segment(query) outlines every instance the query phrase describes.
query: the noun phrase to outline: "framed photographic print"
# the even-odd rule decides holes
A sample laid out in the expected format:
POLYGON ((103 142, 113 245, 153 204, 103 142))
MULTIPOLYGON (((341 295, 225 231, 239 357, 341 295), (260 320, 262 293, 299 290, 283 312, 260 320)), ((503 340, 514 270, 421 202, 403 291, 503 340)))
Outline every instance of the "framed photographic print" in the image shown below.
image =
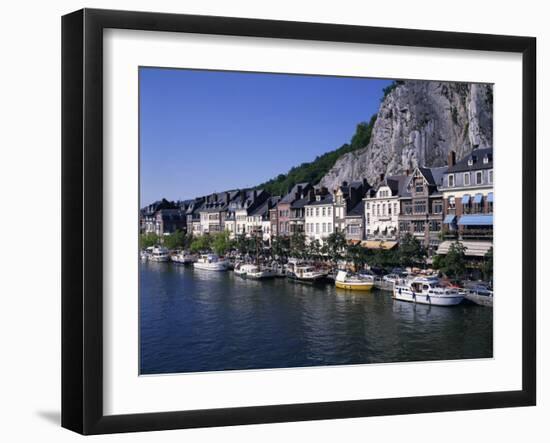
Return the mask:
POLYGON ((93 434, 535 405, 536 397, 536 305, 535 38, 217 17, 84 9, 62 17, 62 159, 63 163, 62 426, 83 434, 93 434))

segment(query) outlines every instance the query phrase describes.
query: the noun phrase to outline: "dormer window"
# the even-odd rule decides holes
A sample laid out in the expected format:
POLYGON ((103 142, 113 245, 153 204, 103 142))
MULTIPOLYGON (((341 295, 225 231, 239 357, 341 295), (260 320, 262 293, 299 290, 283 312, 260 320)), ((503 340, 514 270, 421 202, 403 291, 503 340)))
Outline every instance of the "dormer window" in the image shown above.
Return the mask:
POLYGON ((483 158, 483 163, 486 164, 490 163, 489 162, 489 159, 487 155, 483 158))
POLYGON ((471 159, 468 159, 468 165, 471 166, 472 166, 474 162, 473 158, 469 158, 471 159))

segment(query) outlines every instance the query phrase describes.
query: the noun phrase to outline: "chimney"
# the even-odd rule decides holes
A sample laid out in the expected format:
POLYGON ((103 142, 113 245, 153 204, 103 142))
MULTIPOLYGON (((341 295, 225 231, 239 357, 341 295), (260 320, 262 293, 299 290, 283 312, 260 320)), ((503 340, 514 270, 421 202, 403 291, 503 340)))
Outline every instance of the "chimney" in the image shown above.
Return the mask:
POLYGON ((448 166, 451 167, 455 165, 456 163, 456 155, 455 151, 451 150, 448 154, 448 166))
POLYGON ((369 185, 366 178, 363 178, 362 181, 363 186, 363 190, 366 192, 369 187, 369 185))
POLYGON ((408 167, 406 170, 406 176, 409 176, 410 174, 410 170, 408 167))
POLYGON ((343 181, 342 184, 342 186, 346 187, 348 184, 348 182, 347 181, 343 181))
POLYGON ((381 173, 379 177, 381 183, 382 181, 383 183, 385 176, 385 174, 383 173, 381 173))
POLYGON ((252 198, 253 196, 253 201, 256 200, 257 196, 257 191, 255 188, 253 191, 252 198))
POLYGON ((225 199, 226 203, 229 203, 230 199, 230 194, 231 193, 227 192, 225 194, 225 199))

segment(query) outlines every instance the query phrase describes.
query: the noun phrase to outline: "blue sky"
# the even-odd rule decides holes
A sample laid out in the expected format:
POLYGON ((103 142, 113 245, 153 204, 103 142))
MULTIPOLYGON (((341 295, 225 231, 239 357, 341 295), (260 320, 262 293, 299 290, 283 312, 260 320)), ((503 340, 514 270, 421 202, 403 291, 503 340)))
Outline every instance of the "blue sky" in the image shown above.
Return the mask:
POLYGON ((378 109, 383 90, 392 81, 336 77, 149 68, 140 68, 140 160, 141 206, 164 197, 172 200, 197 197, 212 192, 257 185, 304 162, 312 161, 316 156, 337 148, 349 141, 358 122, 367 121, 378 109))

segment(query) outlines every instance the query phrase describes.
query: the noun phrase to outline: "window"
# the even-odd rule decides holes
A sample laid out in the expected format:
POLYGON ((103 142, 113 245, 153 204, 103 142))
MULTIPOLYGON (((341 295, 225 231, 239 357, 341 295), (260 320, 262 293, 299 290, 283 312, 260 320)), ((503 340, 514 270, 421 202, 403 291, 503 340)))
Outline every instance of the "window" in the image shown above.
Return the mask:
POLYGON ((465 172, 463 178, 464 184, 465 186, 469 186, 470 184, 470 174, 469 172, 465 172))
POLYGON ((395 203, 393 204, 394 208, 394 214, 397 214, 398 212, 398 208, 397 203, 395 203))
POLYGON ((456 207, 456 203, 455 198, 456 197, 452 196, 448 198, 448 208, 454 211, 456 207))
POLYGON ((392 213, 392 209, 391 204, 388 204, 388 215, 390 215, 391 217, 392 213))
POLYGON ((482 171, 476 171, 475 175, 476 179, 476 185, 479 185, 483 183, 483 178, 482 171))
POLYGON ((329 216, 333 215, 330 213, 332 213, 331 209, 333 208, 329 207, 327 209, 327 215, 329 216))
POLYGON ((322 232, 325 233, 326 233, 326 223, 322 223, 322 232))
POLYGON ((332 223, 329 222, 328 225, 328 232, 331 233, 332 233, 332 223))
POLYGON ((424 187, 423 180, 421 179, 417 179, 415 182, 415 192, 418 193, 423 193, 424 191, 424 187))
POLYGON ((323 217, 326 216, 326 209, 324 206, 322 209, 322 215, 323 217))
POLYGON ((404 202, 403 205, 403 209, 405 214, 407 215, 411 215, 412 213, 412 203, 410 202, 404 202))
POLYGON ((492 184, 493 182, 493 171, 492 169, 488 171, 488 183, 492 184))
POLYGON ((382 215, 385 215, 386 213, 386 204, 384 204, 386 203, 382 204, 382 215))
POLYGON ((424 201, 418 201, 414 203, 414 213, 417 214, 422 214, 426 213, 426 202, 424 201))
POLYGON ((317 234, 319 233, 319 223, 316 223, 315 225, 315 229, 317 234))
POLYGON ((455 185, 454 178, 454 174, 449 174, 448 177, 448 187, 454 187, 455 185))
POLYGON ((369 210, 370 210, 370 202, 367 202, 366 205, 366 209, 369 210))
POLYGON ((435 201, 433 205, 433 213, 436 214, 441 214, 443 210, 443 206, 442 201, 435 201))
POLYGON ((315 215, 318 216, 319 216, 319 208, 317 207, 315 211, 315 215))

